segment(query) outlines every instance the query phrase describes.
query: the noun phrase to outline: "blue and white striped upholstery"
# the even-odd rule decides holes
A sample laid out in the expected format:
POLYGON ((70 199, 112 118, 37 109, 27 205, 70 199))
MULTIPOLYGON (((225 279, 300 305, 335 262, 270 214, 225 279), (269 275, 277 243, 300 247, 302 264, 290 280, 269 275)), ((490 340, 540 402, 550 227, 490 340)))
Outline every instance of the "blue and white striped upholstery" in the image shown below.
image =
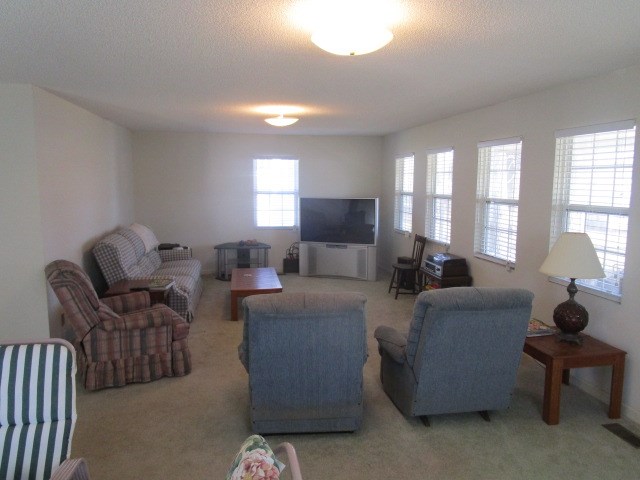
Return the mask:
POLYGON ((76 371, 75 352, 71 344, 61 339, 52 339, 41 343, 0 345, 0 479, 50 479, 59 466, 69 457, 76 418, 76 396, 75 377, 76 371))

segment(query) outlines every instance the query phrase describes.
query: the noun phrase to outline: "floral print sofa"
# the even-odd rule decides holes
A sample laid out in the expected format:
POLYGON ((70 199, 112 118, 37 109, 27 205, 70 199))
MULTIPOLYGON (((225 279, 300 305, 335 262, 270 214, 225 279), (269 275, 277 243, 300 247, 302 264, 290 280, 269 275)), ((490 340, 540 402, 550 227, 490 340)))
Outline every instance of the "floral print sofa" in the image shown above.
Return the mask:
POLYGON ((115 283, 122 280, 164 278, 171 278, 175 282, 168 294, 167 305, 188 321, 193 321, 195 311, 202 292, 201 261, 191 258, 191 248, 164 250, 158 250, 159 243, 153 231, 147 226, 135 223, 128 227, 122 228, 102 238, 93 248, 93 254, 108 285, 111 286, 115 283))

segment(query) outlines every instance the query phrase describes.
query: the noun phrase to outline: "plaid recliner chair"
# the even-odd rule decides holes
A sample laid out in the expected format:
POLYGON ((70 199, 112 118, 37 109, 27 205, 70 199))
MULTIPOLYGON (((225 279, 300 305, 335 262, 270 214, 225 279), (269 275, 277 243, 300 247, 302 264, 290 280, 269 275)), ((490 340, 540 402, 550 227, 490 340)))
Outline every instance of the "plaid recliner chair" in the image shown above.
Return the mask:
POLYGON ((60 302, 77 338, 78 369, 82 376, 86 390, 94 390, 140 382, 148 382, 166 376, 181 376, 191 372, 191 362, 188 344, 189 325, 182 317, 165 305, 159 304, 151 306, 148 292, 142 291, 124 295, 99 299, 88 277, 80 267, 70 261, 56 260, 45 267, 46 276, 60 302))

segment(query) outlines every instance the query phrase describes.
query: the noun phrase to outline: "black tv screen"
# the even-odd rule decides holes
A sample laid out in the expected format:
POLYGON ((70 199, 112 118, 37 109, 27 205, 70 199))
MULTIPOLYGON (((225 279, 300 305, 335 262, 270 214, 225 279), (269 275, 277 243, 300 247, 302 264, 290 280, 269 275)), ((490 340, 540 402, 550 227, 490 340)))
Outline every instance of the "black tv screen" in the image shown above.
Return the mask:
POLYGON ((301 242, 313 242, 339 244, 375 245, 377 240, 378 198, 300 198, 300 226, 301 242))

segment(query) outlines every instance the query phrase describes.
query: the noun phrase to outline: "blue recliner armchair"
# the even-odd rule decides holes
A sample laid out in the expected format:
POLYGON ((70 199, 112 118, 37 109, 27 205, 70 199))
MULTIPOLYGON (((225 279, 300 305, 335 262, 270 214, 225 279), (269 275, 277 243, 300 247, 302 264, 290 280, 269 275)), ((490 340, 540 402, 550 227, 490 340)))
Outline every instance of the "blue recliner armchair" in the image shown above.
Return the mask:
POLYGON ((388 326, 378 327, 374 334, 378 342, 381 356, 381 380, 384 391, 405 416, 420 416, 428 426, 427 415, 478 411, 488 421, 488 411, 508 408, 514 387, 531 312, 533 293, 523 289, 458 287, 424 292, 419 295, 415 303, 408 336, 388 326))
POLYGON ((363 407, 363 367, 367 359, 365 308, 366 297, 359 293, 280 293, 251 296, 244 299, 244 328, 243 341, 239 347, 239 356, 249 375, 251 423, 253 432, 262 434, 306 432, 355 431, 361 426, 363 407))

